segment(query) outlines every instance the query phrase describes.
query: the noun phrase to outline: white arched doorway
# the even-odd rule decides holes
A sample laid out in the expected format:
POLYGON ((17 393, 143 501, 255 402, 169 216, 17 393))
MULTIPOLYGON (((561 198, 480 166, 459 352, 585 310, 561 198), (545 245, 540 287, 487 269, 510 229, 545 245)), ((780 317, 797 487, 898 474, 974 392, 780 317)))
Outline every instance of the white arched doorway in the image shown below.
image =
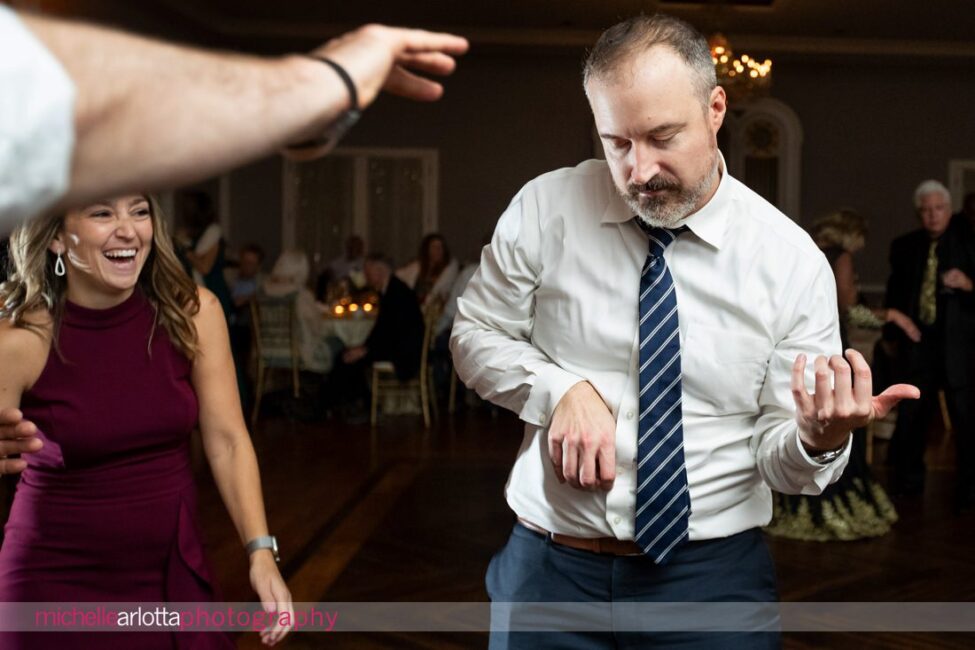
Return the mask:
POLYGON ((788 105, 776 99, 764 98, 745 104, 742 108, 727 113, 719 138, 731 175, 739 179, 795 221, 801 223, 800 207, 801 201, 800 183, 801 169, 802 128, 797 115, 788 105))

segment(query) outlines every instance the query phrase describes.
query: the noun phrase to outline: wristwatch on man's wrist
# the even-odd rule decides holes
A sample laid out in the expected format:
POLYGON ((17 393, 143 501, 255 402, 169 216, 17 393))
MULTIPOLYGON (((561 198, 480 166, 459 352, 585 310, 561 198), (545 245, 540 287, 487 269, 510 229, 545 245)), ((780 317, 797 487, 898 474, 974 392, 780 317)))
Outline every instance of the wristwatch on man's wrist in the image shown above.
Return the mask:
POLYGON ((278 544, 276 536, 268 535, 255 538, 249 541, 245 547, 248 555, 252 555, 255 551, 265 549, 270 549, 275 562, 280 562, 278 544))
POLYGON ((842 455, 847 445, 847 441, 835 449, 823 451, 813 450, 808 447, 803 443, 804 450, 813 462, 824 465, 828 464, 832 462, 842 455))

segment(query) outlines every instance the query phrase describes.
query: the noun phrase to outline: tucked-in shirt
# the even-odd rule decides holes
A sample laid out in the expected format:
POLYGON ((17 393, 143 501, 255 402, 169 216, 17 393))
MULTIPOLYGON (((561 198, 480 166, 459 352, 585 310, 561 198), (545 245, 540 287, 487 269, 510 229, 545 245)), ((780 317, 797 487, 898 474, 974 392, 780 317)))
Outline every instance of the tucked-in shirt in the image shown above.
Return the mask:
POLYGON ((74 115, 75 87, 60 63, 24 25, 8 7, 0 4, 0 235, 5 234, 23 220, 41 213, 63 196, 69 187, 71 158, 74 142, 74 115))
MULTIPOLYGON (((516 412, 525 423, 524 438, 506 487, 507 501, 518 516, 551 532, 582 537, 634 538, 638 404, 638 296, 641 270, 648 256, 648 240, 616 190, 605 161, 589 161, 536 178, 521 190, 503 214, 478 269, 460 300, 450 345, 458 375, 484 398, 516 412), (599 393, 616 420, 617 477, 610 491, 583 491, 557 481, 547 449, 547 426, 563 394, 579 381, 589 381, 599 393)), ((682 222, 690 228, 664 254, 675 283, 680 327, 684 450, 691 500, 690 539, 719 538, 768 523, 772 510, 770 488, 786 493, 818 494, 841 473, 848 460, 849 444, 840 458, 825 466, 812 460, 801 445, 790 381, 793 362, 800 353, 808 354, 807 389, 814 389, 813 358, 840 352, 835 281, 825 257, 800 227, 734 178, 724 173, 712 200, 682 222)))

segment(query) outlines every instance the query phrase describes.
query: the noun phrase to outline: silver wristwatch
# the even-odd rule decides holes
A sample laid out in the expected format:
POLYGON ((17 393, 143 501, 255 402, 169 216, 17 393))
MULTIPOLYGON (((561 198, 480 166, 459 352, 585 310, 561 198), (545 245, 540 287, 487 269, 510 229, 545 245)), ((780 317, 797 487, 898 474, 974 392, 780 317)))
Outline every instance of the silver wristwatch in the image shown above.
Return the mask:
POLYGON ((255 538, 251 540, 246 544, 245 548, 249 556, 258 550, 265 549, 270 549, 275 562, 279 563, 280 559, 277 539, 275 536, 269 535, 255 538))
POLYGON ((847 445, 845 444, 837 449, 827 451, 814 455, 810 455, 811 460, 819 464, 825 465, 832 462, 842 455, 847 445))

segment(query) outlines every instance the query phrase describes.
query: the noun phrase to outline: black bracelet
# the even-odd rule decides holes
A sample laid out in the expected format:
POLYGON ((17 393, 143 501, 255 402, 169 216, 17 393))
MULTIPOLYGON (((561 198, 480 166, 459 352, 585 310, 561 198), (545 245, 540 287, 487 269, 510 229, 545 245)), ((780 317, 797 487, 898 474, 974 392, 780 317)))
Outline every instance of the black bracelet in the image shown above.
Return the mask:
POLYGON ((345 85, 350 99, 350 108, 342 113, 326 130, 319 138, 289 145, 285 148, 285 152, 296 160, 315 158, 322 156, 331 151, 348 130, 359 120, 361 113, 358 101, 358 94, 353 80, 346 70, 340 65, 331 59, 318 55, 306 54, 307 58, 322 62, 332 68, 339 76, 345 85))
POLYGON ((346 86, 350 99, 350 110, 359 112, 358 96, 355 84, 348 72, 340 65, 333 60, 326 57, 312 54, 308 54, 307 57, 324 63, 334 69, 346 86))

